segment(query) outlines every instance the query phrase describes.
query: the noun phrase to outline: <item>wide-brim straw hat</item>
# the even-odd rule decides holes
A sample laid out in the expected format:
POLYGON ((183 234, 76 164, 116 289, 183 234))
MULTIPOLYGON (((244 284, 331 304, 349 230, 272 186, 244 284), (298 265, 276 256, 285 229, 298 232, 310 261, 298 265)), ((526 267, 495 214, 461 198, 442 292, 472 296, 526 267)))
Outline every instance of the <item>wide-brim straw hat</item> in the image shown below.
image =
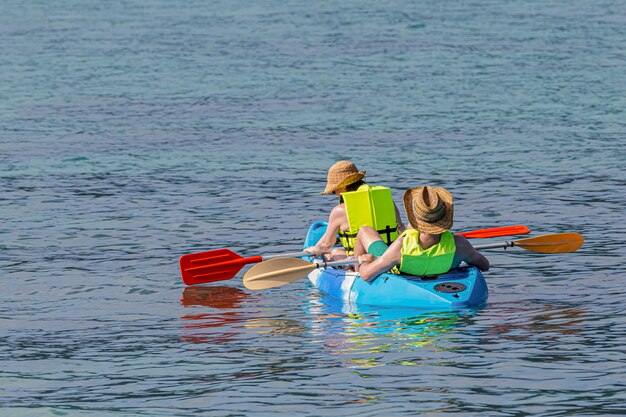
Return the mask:
POLYGON ((422 186, 409 189, 404 193, 404 206, 408 220, 412 227, 423 233, 434 234, 439 234, 451 228, 453 224, 453 214, 454 208, 452 195, 446 189, 439 187, 422 186))
POLYGON ((359 171, 355 165, 355 164, 349 161, 340 161, 330 166, 327 177, 327 184, 324 191, 320 194, 330 194, 336 190, 357 182, 363 179, 365 176, 366 171, 359 171))

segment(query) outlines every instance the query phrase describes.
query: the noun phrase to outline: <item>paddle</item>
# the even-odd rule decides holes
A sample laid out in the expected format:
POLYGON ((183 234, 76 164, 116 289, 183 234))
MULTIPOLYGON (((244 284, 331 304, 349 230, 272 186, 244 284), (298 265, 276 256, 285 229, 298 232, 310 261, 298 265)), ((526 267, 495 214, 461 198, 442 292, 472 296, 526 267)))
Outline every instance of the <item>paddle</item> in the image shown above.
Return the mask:
POLYGON ((480 245, 473 247, 477 250, 492 249, 497 248, 518 247, 535 252, 544 253, 564 253, 573 252, 580 248, 584 241, 583 236, 577 233, 561 233, 557 234, 542 235, 534 237, 499 243, 480 245))
POLYGON ((296 257, 310 255, 306 252, 288 253, 275 255, 255 256, 245 258, 226 248, 222 248, 199 253, 189 254, 184 255, 180 258, 179 263, 182 279, 186 285, 192 285, 231 279, 239 272, 244 265, 248 264, 261 262, 266 259, 289 257, 296 257))
MULTIPOLYGON (((275 255, 255 256, 245 258, 238 254, 225 248, 208 251, 183 255, 179 261, 180 269, 183 282, 187 285, 193 285, 231 279, 242 269, 244 265, 261 262, 265 260, 277 258, 298 257, 310 255, 306 252, 287 253, 275 255)), ((467 238, 485 238, 516 235, 529 233, 530 229, 523 225, 513 225, 500 227, 481 229, 458 233, 467 238)))
POLYGON ((519 235, 526 234, 530 233, 530 229, 523 225, 515 225, 511 226, 507 226, 490 228, 480 229, 471 231, 456 233, 468 239, 477 238, 489 238, 507 236, 519 235))
MULTIPOLYGON (((296 281, 316 269, 321 267, 357 264, 359 260, 346 260, 324 263, 315 263, 299 259, 279 258, 263 262, 253 267, 244 275, 243 282, 245 287, 252 290, 259 290, 281 286, 296 281)), ((544 253, 563 253, 574 252, 583 245, 583 236, 577 233, 561 233, 557 234, 544 235, 512 241, 475 246, 476 250, 513 247, 514 246, 535 252, 544 253)))

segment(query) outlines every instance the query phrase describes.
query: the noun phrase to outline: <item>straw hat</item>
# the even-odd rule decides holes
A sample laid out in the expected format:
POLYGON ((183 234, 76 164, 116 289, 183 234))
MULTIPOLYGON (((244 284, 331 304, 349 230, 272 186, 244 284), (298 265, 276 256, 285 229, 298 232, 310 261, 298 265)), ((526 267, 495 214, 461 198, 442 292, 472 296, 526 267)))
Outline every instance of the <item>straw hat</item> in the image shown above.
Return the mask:
POLYGON ((359 171, 353 162, 347 161, 339 161, 330 167, 327 176, 327 184, 325 190, 320 194, 330 194, 336 190, 362 180, 365 176, 366 171, 359 171))
POLYGON ((413 188, 407 190, 404 195, 404 206, 408 220, 412 227, 423 233, 434 234, 439 234, 451 228, 453 224, 453 208, 454 208, 452 195, 446 189, 438 187, 422 186, 421 187, 413 188))

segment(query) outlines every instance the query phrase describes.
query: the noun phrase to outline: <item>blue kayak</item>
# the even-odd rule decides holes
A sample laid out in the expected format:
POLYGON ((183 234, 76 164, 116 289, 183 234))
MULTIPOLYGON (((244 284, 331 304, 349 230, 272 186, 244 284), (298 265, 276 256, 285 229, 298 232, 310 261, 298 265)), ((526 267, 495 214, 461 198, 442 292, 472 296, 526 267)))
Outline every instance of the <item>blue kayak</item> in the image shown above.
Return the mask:
MULTIPOLYGON (((477 307, 485 303, 488 297, 488 289, 483 274, 475 267, 464 267, 455 269, 441 275, 424 277, 386 273, 382 274, 372 281, 366 283, 357 273, 335 268, 317 268, 308 275, 309 280, 321 292, 348 303, 392 307, 408 307, 430 309, 460 309, 477 307)), ((310 226, 304 245, 305 248, 316 244, 327 228, 327 222, 317 222, 310 226)))

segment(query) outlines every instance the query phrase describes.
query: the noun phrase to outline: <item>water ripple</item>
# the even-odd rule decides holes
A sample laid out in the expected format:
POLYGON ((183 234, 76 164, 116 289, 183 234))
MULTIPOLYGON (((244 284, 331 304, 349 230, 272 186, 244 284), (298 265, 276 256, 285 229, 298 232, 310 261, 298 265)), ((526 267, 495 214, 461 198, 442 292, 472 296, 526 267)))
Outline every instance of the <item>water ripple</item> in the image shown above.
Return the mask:
POLYGON ((238 415, 272 416, 489 415, 618 415, 623 412, 626 323, 623 316, 625 266, 622 261, 626 145, 624 57, 626 10, 622 2, 486 2, 442 5, 436 2, 309 4, 271 1, 261 6, 234 1, 198 2, 110 2, 103 4, 65 0, 53 3, 6 0, 0 7, 0 264, 3 297, 0 301, 0 406, 4 415, 145 416, 238 415), (478 310, 445 313, 344 305, 321 296, 304 281, 255 294, 243 288, 240 276, 205 286, 183 289, 176 261, 182 254, 224 247, 246 256, 297 251, 310 222, 326 219, 335 199, 320 196, 328 166, 339 159, 354 159, 371 183, 389 185, 399 207, 403 190, 424 183, 450 188, 455 198, 455 231, 523 223, 536 233, 582 232, 586 242, 576 254, 546 255, 519 250, 489 251, 489 304, 478 310))

